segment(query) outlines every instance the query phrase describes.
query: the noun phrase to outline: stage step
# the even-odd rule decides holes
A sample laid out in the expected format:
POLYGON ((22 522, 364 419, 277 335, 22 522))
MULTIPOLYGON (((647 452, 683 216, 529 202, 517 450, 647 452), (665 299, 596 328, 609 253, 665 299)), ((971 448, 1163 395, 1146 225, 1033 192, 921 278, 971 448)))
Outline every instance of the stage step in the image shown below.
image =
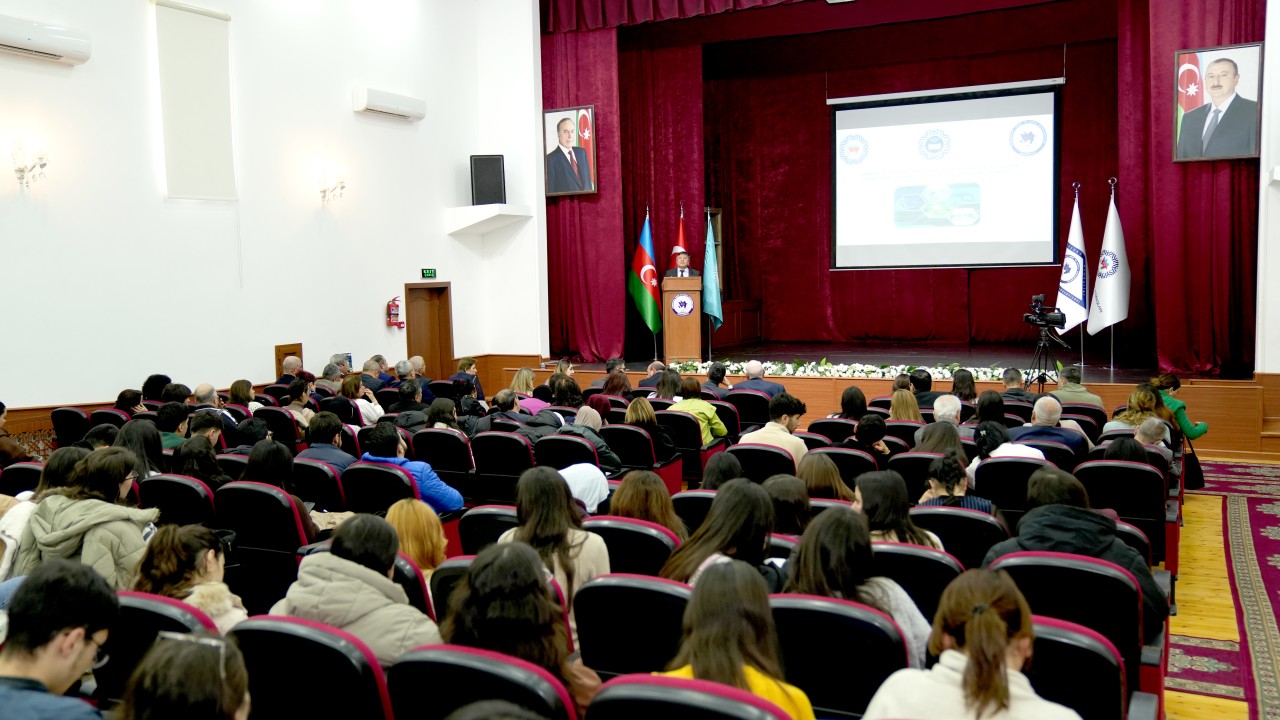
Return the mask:
POLYGON ((1280 438, 1280 417, 1264 417, 1262 422, 1261 435, 1264 438, 1280 438))

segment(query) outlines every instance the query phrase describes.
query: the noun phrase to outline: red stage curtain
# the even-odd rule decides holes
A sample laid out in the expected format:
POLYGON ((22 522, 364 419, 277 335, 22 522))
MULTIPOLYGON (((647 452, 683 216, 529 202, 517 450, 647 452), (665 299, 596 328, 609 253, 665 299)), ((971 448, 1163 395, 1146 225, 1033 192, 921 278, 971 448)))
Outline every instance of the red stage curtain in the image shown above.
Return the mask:
POLYGON ((1119 97, 1120 169, 1121 181, 1117 195, 1128 246, 1149 247, 1156 342, 1160 369, 1248 377, 1253 367, 1255 333, 1259 174, 1258 160, 1228 160, 1173 164, 1173 57, 1176 50, 1262 41, 1265 27, 1265 0, 1231 0, 1170 5, 1146 0, 1122 0, 1120 6, 1119 63, 1122 92, 1119 97))
MULTIPOLYGON (((624 255, 622 216, 622 171, 619 161, 620 142, 617 46, 616 30, 542 36, 543 103, 546 109, 595 105, 597 194, 547 198, 548 274, 550 345, 553 356, 572 356, 593 362, 622 354, 625 276, 628 259, 624 255)), ((487 278, 489 282, 505 283, 504 278, 487 278)))
POLYGON ((579 30, 593 30, 642 23, 681 19, 753 8, 806 2, 810 0, 542 0, 543 29, 548 32, 563 32, 579 30))

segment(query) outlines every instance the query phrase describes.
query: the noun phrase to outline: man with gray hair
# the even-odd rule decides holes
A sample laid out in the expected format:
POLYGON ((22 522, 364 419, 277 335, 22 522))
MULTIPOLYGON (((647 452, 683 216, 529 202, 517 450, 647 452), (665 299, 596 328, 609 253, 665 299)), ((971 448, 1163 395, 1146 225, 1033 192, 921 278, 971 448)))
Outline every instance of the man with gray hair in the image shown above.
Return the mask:
POLYGON ((1039 396, 1024 389, 1024 378, 1022 372, 1016 368, 1007 368, 1004 372, 1002 378, 1005 388, 1002 393, 1002 397, 1006 400, 1011 400, 1033 404, 1038 400, 1039 396))
POLYGON ((637 387, 643 387, 656 388, 659 379, 666 368, 666 365, 660 361, 655 360, 648 365, 647 371, 651 374, 637 383, 637 387))
POLYGON ((1103 407, 1103 401, 1098 395, 1091 393, 1081 384, 1082 378, 1081 368, 1077 366, 1069 366, 1062 369, 1058 375, 1058 388, 1050 393, 1064 403, 1081 403, 1103 407))
POLYGON ((327 388, 336 396, 339 392, 343 378, 343 373, 341 367, 337 364, 331 362, 323 367, 321 377, 316 380, 316 386, 327 388))
POLYGON ((412 364, 407 360, 401 360, 394 364, 394 373, 397 377, 388 385, 391 387, 398 387, 404 381, 415 378, 412 364))
POLYGON ((428 380, 425 375, 425 361, 423 357, 419 355, 408 358, 414 373, 413 377, 420 380, 425 384, 428 380))
MULTIPOLYGON (((962 404, 957 396, 950 394, 942 394, 935 399, 933 407, 933 414, 936 422, 946 422, 956 426, 961 439, 973 440, 974 427, 960 425, 960 419, 962 404)), ((918 446, 922 442, 925 426, 917 429, 914 435, 914 445, 918 446)))
POLYGON ((339 367, 339 372, 343 375, 350 372, 351 368, 349 363, 347 354, 338 353, 330 356, 329 363, 339 367))
POLYGON ((1139 424, 1135 431, 1135 439, 1149 448, 1154 449, 1164 458, 1169 467, 1176 470, 1175 474, 1180 474, 1180 464, 1175 466, 1173 452, 1167 444, 1170 440, 1168 427, 1164 421, 1157 417, 1148 417, 1139 424))
POLYGON ((364 363, 360 377, 363 386, 371 392, 375 392, 384 386, 384 382, 380 379, 381 365, 378 360, 371 358, 364 363))
POLYGON ((302 360, 295 356, 288 356, 282 360, 282 375, 274 382, 277 384, 288 385, 297 379, 298 372, 302 370, 302 360))
POLYGON ((216 390, 212 384, 204 383, 196 387, 194 393, 194 411, 216 413, 222 421, 224 432, 234 432, 237 424, 236 420, 229 412, 222 408, 223 404, 216 390))
POLYGON ((384 386, 395 381, 395 377, 387 372, 392 368, 382 354, 376 354, 369 359, 378 364, 378 371, 377 378, 382 382, 384 386))
POLYGON ((744 373, 748 376, 746 380, 734 386, 734 390, 751 390, 764 393, 772 398, 781 393, 786 392, 785 387, 781 384, 764 380, 764 366, 759 360, 749 360, 744 367, 744 373))
POLYGON ((1047 395, 1038 399, 1033 408, 1031 423, 1023 426, 1009 429, 1010 439, 1016 442, 1043 441, 1056 442, 1067 446, 1075 453, 1078 461, 1083 461, 1089 449, 1090 443, 1087 437, 1079 430, 1059 427, 1063 407, 1055 397, 1047 395))

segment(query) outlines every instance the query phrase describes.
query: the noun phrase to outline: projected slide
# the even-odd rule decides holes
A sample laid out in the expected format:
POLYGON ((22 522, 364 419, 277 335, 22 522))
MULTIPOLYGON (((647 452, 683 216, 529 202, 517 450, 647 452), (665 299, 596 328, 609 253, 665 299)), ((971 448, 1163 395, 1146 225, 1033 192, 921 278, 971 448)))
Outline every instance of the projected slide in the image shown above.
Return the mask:
POLYGON ((1055 262, 1057 153, 1054 120, 1057 94, 1051 90, 1040 89, 1030 93, 959 99, 922 98, 888 104, 836 106, 833 157, 834 197, 833 266, 837 268, 940 267, 1049 264, 1055 262))

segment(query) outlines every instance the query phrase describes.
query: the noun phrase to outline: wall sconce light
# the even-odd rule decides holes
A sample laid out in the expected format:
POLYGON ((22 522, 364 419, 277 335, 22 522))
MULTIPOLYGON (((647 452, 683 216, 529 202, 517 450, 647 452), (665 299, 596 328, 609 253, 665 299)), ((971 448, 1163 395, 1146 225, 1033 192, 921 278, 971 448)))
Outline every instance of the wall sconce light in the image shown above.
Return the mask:
POLYGON ((327 203, 328 201, 342 197, 346 188, 345 178, 337 178, 330 180, 321 182, 320 189, 321 198, 323 203, 327 203))
POLYGON ((12 155, 14 170, 20 187, 27 188, 45 177, 45 169, 48 163, 47 152, 43 150, 38 150, 29 154, 23 142, 18 141, 13 144, 12 155))

